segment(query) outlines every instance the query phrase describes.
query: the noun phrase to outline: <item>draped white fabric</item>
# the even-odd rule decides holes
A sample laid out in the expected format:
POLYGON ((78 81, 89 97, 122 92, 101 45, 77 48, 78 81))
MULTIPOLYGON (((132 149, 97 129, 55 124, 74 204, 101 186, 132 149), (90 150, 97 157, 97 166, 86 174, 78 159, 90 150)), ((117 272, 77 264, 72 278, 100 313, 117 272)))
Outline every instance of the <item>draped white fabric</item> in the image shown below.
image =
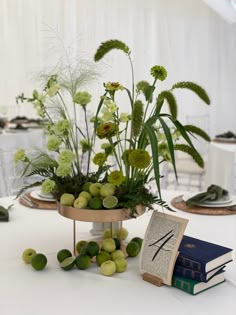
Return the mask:
MULTIPOLYGON (((166 67, 168 71, 168 79, 160 85, 160 90, 170 88, 176 81, 191 80, 203 86, 209 93, 212 103, 210 107, 205 106, 193 93, 179 91, 176 95, 179 102, 179 113, 181 120, 187 115, 210 114, 210 130, 212 135, 229 130, 235 130, 236 107, 235 101, 236 97, 235 81, 236 77, 236 25, 228 24, 202 1, 196 0, 85 0, 0 0, 0 116, 6 105, 8 115, 25 114, 29 116, 35 115, 31 104, 15 106, 15 96, 22 92, 30 93, 35 84, 35 78, 37 73, 57 63, 64 52, 63 47, 73 54, 91 59, 96 49, 101 42, 112 38, 116 38, 126 42, 131 49, 135 68, 135 77, 137 81, 141 79, 149 80, 149 68, 157 63, 166 67)), ((127 60, 118 51, 107 56, 100 82, 107 80, 116 80, 125 85, 130 84, 130 74, 127 60)), ((98 103, 94 100, 93 107, 98 103)))

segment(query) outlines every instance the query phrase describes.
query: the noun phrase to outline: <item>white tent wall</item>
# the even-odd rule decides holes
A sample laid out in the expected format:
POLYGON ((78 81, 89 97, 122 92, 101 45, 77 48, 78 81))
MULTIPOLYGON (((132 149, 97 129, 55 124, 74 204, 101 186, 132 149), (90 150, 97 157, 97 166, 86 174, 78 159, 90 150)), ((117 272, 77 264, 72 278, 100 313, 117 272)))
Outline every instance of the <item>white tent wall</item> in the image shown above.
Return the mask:
MULTIPOLYGON (((150 80, 149 70, 152 65, 159 64, 165 66, 168 72, 168 77, 166 81, 159 84, 159 90, 170 88, 176 81, 190 80, 203 86, 207 91, 211 99, 211 103, 209 107, 204 104, 194 95, 186 91, 180 91, 176 94, 179 105, 179 117, 183 120, 188 115, 199 115, 210 114, 210 131, 211 135, 229 130, 236 131, 236 91, 235 87, 236 79, 236 25, 227 23, 201 0, 85 0, 0 0, 0 115, 4 113, 11 117, 21 114, 30 117, 36 117, 33 108, 30 104, 16 106, 15 96, 24 91, 28 95, 37 85, 36 80, 37 74, 57 63, 59 59, 64 53, 63 47, 75 54, 91 60, 96 49, 101 42, 113 38, 121 39, 131 48, 134 64, 136 81, 141 79, 150 80)), ((100 80, 100 87, 105 80, 114 80, 128 86, 130 85, 130 73, 127 60, 120 52, 113 52, 106 58, 100 80)), ((92 107, 96 108, 99 88, 95 87, 92 107)), ((126 107, 124 100, 121 106, 126 107)))

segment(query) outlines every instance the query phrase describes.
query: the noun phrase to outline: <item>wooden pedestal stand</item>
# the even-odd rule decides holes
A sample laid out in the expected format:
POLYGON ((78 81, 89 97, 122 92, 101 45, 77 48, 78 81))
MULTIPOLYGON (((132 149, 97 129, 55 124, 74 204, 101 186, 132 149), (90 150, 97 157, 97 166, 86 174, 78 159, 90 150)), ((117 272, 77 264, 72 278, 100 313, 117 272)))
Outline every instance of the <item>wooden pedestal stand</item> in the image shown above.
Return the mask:
POLYGON ((163 280, 160 278, 152 275, 148 273, 144 273, 143 276, 143 280, 155 285, 159 287, 163 285, 163 280))

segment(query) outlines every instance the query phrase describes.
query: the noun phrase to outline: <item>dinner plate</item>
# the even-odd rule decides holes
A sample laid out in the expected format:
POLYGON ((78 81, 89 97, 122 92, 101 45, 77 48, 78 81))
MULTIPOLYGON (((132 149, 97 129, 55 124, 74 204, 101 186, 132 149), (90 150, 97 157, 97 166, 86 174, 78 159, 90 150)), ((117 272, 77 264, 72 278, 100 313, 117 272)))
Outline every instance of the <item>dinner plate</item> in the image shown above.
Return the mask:
POLYGON ((35 190, 30 193, 30 194, 32 198, 43 201, 54 202, 57 200, 51 197, 47 197, 43 196, 41 191, 39 190, 35 190))
POLYGON ((234 142, 232 143, 236 142, 236 138, 229 138, 219 137, 214 138, 219 141, 230 143, 231 143, 234 142))
POLYGON ((227 207, 228 209, 228 207, 236 205, 236 197, 235 199, 231 199, 230 202, 218 204, 206 203, 199 203, 195 206, 198 206, 206 208, 223 208, 227 207))

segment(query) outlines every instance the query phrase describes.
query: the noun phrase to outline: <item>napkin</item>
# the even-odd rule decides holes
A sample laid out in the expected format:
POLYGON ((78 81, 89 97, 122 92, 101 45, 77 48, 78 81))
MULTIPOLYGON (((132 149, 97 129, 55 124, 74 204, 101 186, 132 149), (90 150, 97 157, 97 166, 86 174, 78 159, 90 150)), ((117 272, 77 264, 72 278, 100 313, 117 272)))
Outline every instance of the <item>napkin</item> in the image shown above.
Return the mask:
POLYGON ((223 138, 230 139, 235 138, 236 140, 236 134, 235 134, 231 131, 227 131, 229 132, 226 132, 222 134, 216 135, 216 138, 223 138))
POLYGON ((197 205, 201 203, 215 201, 219 200, 229 195, 228 191, 219 186, 215 185, 210 185, 207 189, 207 191, 195 195, 187 200, 186 201, 186 205, 190 206, 191 205, 197 205))

